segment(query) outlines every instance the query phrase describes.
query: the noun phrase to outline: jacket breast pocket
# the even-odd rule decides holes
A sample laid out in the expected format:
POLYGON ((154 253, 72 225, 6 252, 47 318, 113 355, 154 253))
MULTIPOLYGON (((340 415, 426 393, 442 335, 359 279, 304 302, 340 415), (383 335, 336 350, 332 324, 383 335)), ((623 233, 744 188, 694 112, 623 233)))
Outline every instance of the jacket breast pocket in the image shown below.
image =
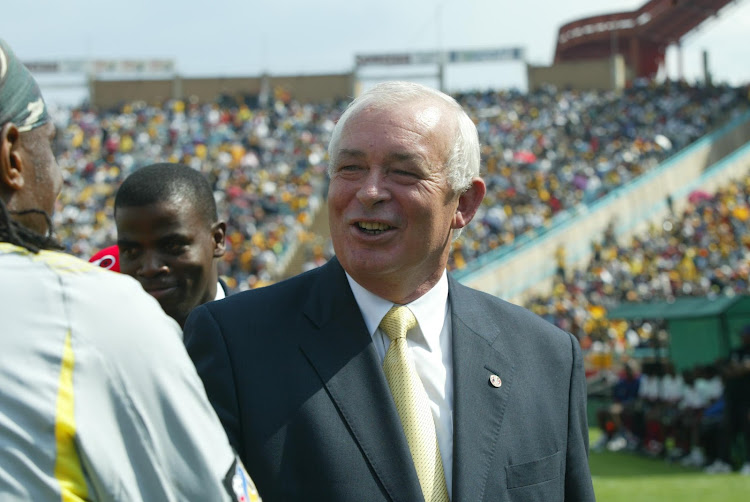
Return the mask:
POLYGON ((561 468, 561 452, 559 451, 551 455, 540 459, 525 463, 506 466, 506 471, 507 485, 508 489, 519 488, 545 482, 556 478, 560 476, 561 468))

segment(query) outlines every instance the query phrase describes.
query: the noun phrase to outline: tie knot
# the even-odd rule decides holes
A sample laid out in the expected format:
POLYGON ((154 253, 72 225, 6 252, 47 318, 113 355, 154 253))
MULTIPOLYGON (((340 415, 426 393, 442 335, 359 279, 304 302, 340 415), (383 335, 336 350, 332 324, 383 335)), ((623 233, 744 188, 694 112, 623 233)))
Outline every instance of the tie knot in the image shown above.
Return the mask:
POLYGON ((417 326, 417 322, 412 312, 406 306, 393 306, 382 320, 379 327, 393 340, 401 338, 405 338, 408 331, 417 326))

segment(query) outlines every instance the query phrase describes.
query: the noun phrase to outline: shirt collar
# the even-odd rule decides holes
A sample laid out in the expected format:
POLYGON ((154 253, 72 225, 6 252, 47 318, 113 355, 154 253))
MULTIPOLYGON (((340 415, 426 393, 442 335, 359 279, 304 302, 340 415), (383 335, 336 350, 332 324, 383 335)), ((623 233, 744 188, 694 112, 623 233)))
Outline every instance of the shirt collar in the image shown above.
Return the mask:
MULTIPOLYGON (((447 274, 445 270, 438 282, 426 293, 407 305, 417 320, 421 332, 430 348, 436 345, 439 347, 439 336, 442 330, 445 320, 446 307, 448 299, 448 287, 447 274), (444 315, 434 315, 439 311, 444 315)), ((394 304, 370 292, 356 282, 347 272, 346 275, 347 279, 362 314, 369 333, 371 337, 375 334, 382 319, 394 304)))
POLYGON ((217 285, 216 296, 215 295, 214 301, 218 300, 223 299, 226 297, 223 287, 221 283, 217 281, 217 285))

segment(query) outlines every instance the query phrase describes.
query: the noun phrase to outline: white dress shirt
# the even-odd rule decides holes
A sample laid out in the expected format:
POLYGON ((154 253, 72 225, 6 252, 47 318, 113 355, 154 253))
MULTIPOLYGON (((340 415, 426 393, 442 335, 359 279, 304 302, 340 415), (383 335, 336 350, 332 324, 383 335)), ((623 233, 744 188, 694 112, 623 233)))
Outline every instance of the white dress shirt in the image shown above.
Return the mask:
POLYGON ((221 283, 217 281, 217 286, 216 297, 215 295, 214 301, 221 300, 219 299, 223 299, 227 296, 226 295, 223 288, 221 283))
MULTIPOLYGON (((418 327, 408 333, 407 340, 408 351, 426 391, 435 423, 436 433, 443 464, 448 493, 452 495, 453 397, 453 378, 451 340, 450 305, 448 301, 448 292, 447 271, 434 287, 420 298, 406 305, 417 319, 418 327)), ((390 343, 389 337, 379 329, 380 322, 394 304, 370 292, 357 283, 347 274, 348 280, 380 359, 381 366, 390 343)))

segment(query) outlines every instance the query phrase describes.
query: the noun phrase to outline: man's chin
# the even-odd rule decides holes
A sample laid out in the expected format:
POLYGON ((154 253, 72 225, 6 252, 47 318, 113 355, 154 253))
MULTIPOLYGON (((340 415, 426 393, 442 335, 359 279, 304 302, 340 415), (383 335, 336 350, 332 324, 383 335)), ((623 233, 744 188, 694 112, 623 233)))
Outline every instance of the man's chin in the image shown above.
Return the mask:
POLYGON ((401 272, 393 269, 393 263, 389 263, 387 260, 381 261, 373 261, 361 262, 357 261, 341 264, 344 268, 354 280, 367 289, 390 283, 394 281, 399 282, 404 278, 401 272))
POLYGON ((187 316, 184 309, 176 302, 174 298, 169 295, 164 294, 160 295, 154 294, 150 291, 147 291, 148 294, 157 300, 163 311, 173 319, 186 318, 187 316))
POLYGON ((189 312, 182 309, 171 308, 162 306, 162 308, 166 314, 180 324, 182 327, 188 316, 189 312))
POLYGON ((352 248, 337 256, 339 260, 347 271, 352 272, 375 276, 380 275, 387 275, 394 270, 399 257, 395 250, 361 248, 357 249, 352 248))

